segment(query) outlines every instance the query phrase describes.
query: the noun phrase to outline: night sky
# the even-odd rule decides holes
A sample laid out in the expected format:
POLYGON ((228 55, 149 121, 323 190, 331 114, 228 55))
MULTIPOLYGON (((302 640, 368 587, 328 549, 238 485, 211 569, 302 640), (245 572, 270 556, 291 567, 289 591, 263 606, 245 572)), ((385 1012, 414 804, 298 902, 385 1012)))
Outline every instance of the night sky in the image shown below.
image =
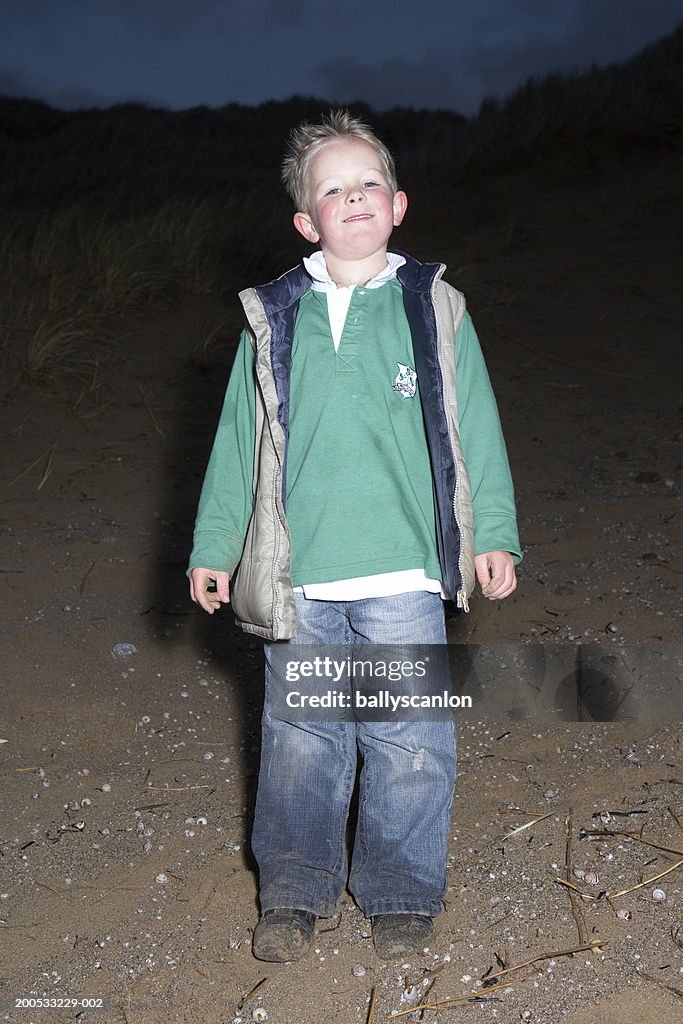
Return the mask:
POLYGON ((680 0, 416 0, 394 0, 390 3, 320 0, 188 0, 26 0, 22 3, 0 0, 0 95, 29 96, 65 108, 105 106, 125 100, 179 109, 199 105, 219 106, 234 101, 251 105, 270 99, 284 99, 296 93, 342 103, 361 98, 378 110, 393 106, 444 107, 472 115, 485 95, 504 95, 529 76, 550 71, 572 71, 623 60, 675 29, 683 19, 680 0))

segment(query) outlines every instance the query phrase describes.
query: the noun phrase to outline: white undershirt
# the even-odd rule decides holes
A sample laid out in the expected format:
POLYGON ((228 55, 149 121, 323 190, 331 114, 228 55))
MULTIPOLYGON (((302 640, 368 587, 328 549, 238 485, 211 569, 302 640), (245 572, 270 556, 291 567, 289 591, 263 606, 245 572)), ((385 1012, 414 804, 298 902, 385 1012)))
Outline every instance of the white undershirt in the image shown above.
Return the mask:
MULTIPOLYGON (((335 351, 338 351, 340 341, 355 285, 337 286, 328 273, 324 257, 322 251, 316 251, 312 256, 303 259, 304 266, 313 280, 312 289, 327 294, 328 313, 335 351)), ((406 262, 405 258, 394 253, 387 253, 387 266, 361 288, 372 289, 378 288, 396 277, 396 271, 406 262)))
MULTIPOLYGON (((388 596, 415 591, 438 593, 445 597, 439 580, 429 579, 423 569, 412 569, 315 584, 306 584, 294 589, 310 599, 339 601, 388 596)), ((328 314, 336 352, 338 348, 355 285, 337 286, 328 273, 323 253, 318 251, 303 260, 304 266, 313 280, 311 289, 327 293, 328 314)), ((396 277, 396 272, 406 262, 403 256, 389 252, 387 256, 387 266, 362 287, 370 289, 379 287, 396 277)))

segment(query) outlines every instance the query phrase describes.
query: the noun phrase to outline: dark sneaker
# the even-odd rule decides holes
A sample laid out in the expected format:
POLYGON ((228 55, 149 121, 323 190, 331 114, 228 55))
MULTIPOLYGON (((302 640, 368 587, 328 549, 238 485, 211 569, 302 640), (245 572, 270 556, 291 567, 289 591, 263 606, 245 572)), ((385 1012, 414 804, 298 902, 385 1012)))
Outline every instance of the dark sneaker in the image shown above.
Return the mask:
POLYGON ((372 933, 375 950, 381 959, 388 960, 422 953, 424 948, 432 942, 435 936, 434 926, 431 917, 422 915, 406 913, 394 913, 374 916, 372 920, 372 933))
POLYGON ((253 934, 252 948, 253 954, 257 959, 270 962, 286 962, 298 960, 306 954, 311 946, 314 939, 316 914, 296 909, 279 908, 264 912, 253 934))

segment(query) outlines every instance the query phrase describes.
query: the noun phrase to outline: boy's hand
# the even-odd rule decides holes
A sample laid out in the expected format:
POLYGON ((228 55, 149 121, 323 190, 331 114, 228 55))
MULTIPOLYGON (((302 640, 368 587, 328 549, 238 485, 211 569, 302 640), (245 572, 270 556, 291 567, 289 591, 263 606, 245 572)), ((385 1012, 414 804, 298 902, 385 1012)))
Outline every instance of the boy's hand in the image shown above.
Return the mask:
POLYGON ((203 568, 194 568, 191 572, 189 578, 191 599, 209 614, 213 614, 223 604, 229 603, 229 588, 230 578, 227 572, 203 568), (215 584, 215 589, 208 590, 210 584, 215 584))
POLYGON ((492 600, 502 599, 510 595, 516 588, 516 577, 513 558, 509 552, 499 551, 493 551, 480 554, 475 556, 475 572, 484 596, 492 600))

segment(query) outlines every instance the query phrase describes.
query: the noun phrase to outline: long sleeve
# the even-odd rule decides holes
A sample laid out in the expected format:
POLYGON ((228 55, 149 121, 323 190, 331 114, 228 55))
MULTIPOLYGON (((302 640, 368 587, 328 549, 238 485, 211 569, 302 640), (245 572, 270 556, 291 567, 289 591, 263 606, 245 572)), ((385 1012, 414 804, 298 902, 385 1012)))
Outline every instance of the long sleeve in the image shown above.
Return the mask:
POLYGON ((456 333, 456 390, 461 444, 471 483, 474 524, 474 554, 497 550, 509 551, 518 563, 522 556, 518 534, 512 478, 496 402, 479 342, 470 316, 466 313, 456 333))
POLYGON ((188 571, 196 567, 201 567, 233 573, 241 557, 246 533, 253 508, 253 482, 255 435, 255 356, 248 334, 244 330, 235 358, 201 492, 188 571))

